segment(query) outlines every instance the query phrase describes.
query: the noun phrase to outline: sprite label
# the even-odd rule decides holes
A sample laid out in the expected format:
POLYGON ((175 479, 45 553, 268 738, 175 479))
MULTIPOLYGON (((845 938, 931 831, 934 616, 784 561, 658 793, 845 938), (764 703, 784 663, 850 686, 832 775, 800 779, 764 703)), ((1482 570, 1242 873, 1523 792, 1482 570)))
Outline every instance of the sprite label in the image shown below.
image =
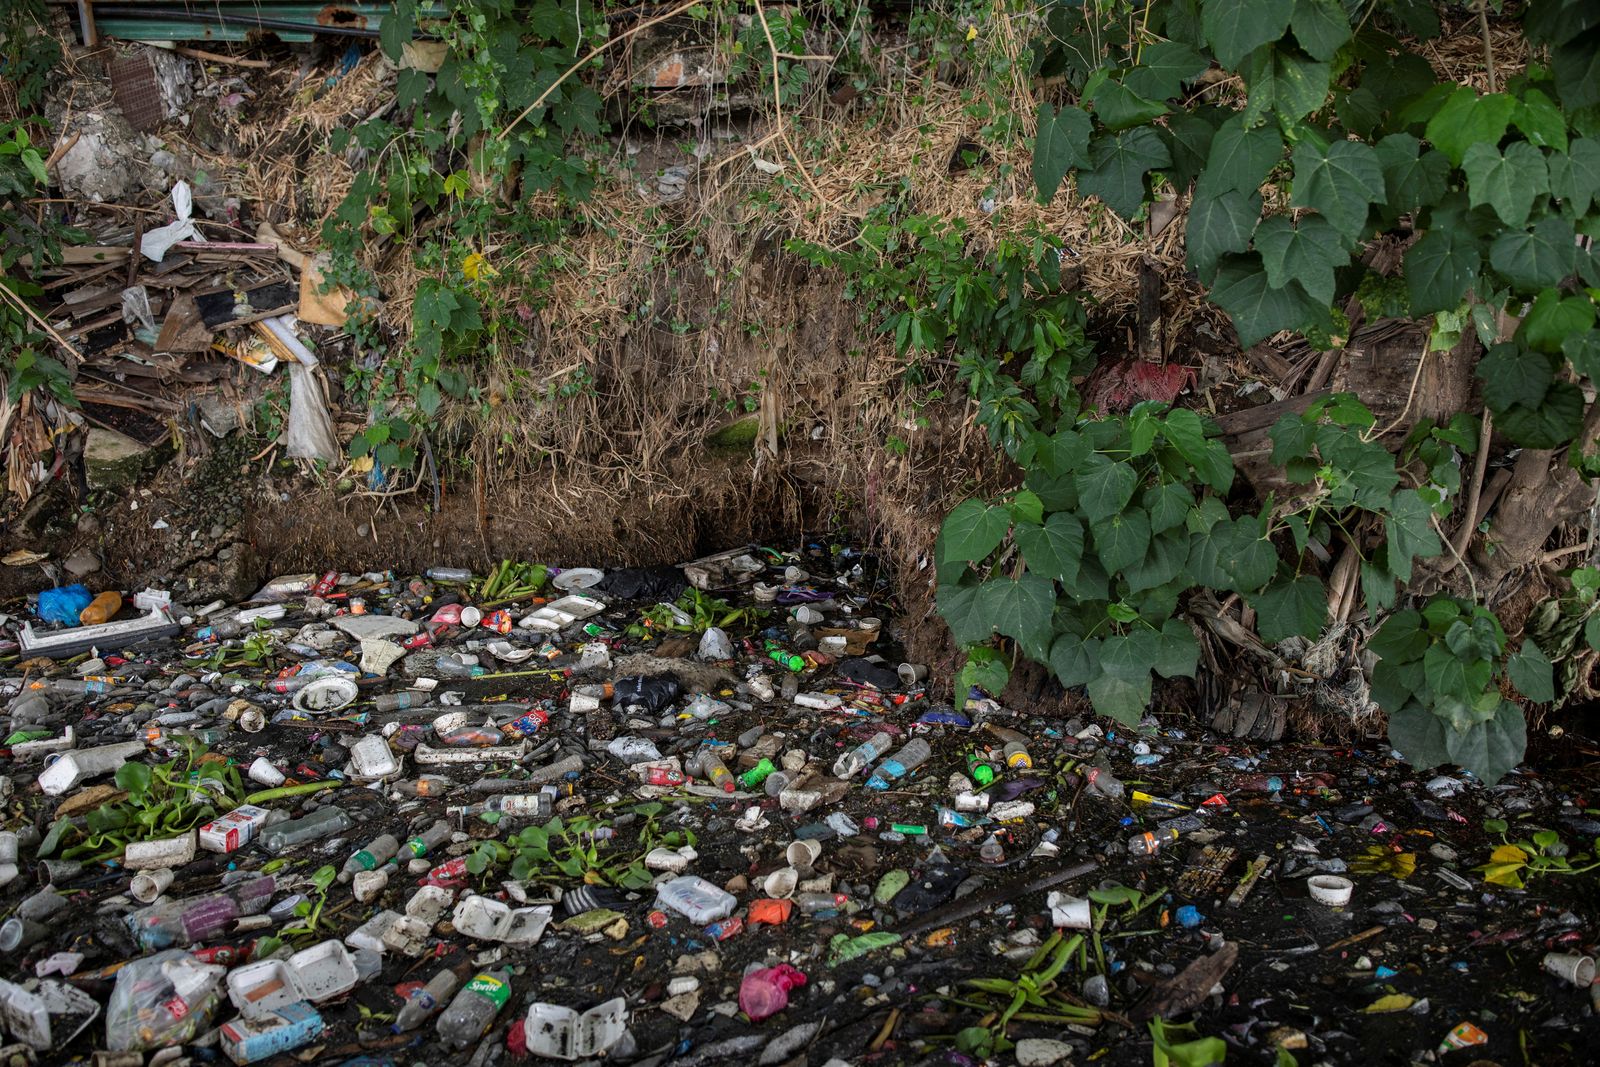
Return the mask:
POLYGON ((511 992, 510 986, 504 981, 490 974, 479 974, 471 980, 466 987, 467 991, 474 992, 491 1000, 495 1005, 497 1010, 503 1007, 509 999, 511 992))

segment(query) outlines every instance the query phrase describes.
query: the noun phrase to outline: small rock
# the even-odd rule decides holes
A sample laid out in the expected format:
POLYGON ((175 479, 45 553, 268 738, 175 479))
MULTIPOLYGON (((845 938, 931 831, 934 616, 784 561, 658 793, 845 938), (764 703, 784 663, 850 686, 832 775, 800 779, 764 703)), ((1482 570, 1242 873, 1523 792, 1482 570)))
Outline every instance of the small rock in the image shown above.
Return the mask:
POLYGON ((1065 1060, 1072 1055, 1072 1047, 1064 1042, 1051 1039, 1027 1038, 1018 1042, 1014 1050, 1017 1062, 1022 1067, 1049 1067, 1065 1060))

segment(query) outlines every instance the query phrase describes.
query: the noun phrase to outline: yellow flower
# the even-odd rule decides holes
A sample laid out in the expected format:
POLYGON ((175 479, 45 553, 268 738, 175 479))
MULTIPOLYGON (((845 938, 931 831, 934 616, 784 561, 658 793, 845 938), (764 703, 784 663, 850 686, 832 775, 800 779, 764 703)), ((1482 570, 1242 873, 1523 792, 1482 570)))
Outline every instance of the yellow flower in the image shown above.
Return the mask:
POLYGON ((969 42, 975 39, 978 35, 978 30, 975 24, 969 24, 966 36, 966 40, 969 42))

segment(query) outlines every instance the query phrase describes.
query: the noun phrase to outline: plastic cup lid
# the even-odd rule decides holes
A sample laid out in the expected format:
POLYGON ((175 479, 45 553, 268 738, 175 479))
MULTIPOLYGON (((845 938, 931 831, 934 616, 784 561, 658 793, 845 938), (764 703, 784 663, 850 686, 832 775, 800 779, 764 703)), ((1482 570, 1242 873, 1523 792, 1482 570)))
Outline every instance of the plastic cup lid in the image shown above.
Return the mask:
POLYGON ((568 592, 587 589, 596 585, 604 579, 604 572, 598 569, 586 568, 571 568, 563 570, 553 578, 552 583, 557 589, 568 592))

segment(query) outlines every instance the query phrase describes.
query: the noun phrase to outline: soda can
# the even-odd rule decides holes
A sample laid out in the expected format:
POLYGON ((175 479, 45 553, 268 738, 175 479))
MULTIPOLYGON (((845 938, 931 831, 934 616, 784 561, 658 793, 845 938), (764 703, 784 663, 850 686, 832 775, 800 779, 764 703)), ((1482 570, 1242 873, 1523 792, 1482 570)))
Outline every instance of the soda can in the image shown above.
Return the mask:
POLYGON ((324 597, 334 589, 338 581, 339 573, 336 569, 324 573, 313 587, 312 594, 318 597, 324 597))
POLYGON ((503 728, 506 732, 516 732, 526 737, 530 737, 537 733, 549 720, 549 714, 541 709, 533 708, 521 716, 506 724, 503 728))
POLYGON ((669 920, 667 915, 662 910, 652 910, 647 917, 647 921, 652 928, 661 929, 666 927, 669 920))
POLYGON ((686 778, 682 773, 665 767, 651 767, 647 772, 646 783, 653 786, 680 786, 685 784, 686 778))

